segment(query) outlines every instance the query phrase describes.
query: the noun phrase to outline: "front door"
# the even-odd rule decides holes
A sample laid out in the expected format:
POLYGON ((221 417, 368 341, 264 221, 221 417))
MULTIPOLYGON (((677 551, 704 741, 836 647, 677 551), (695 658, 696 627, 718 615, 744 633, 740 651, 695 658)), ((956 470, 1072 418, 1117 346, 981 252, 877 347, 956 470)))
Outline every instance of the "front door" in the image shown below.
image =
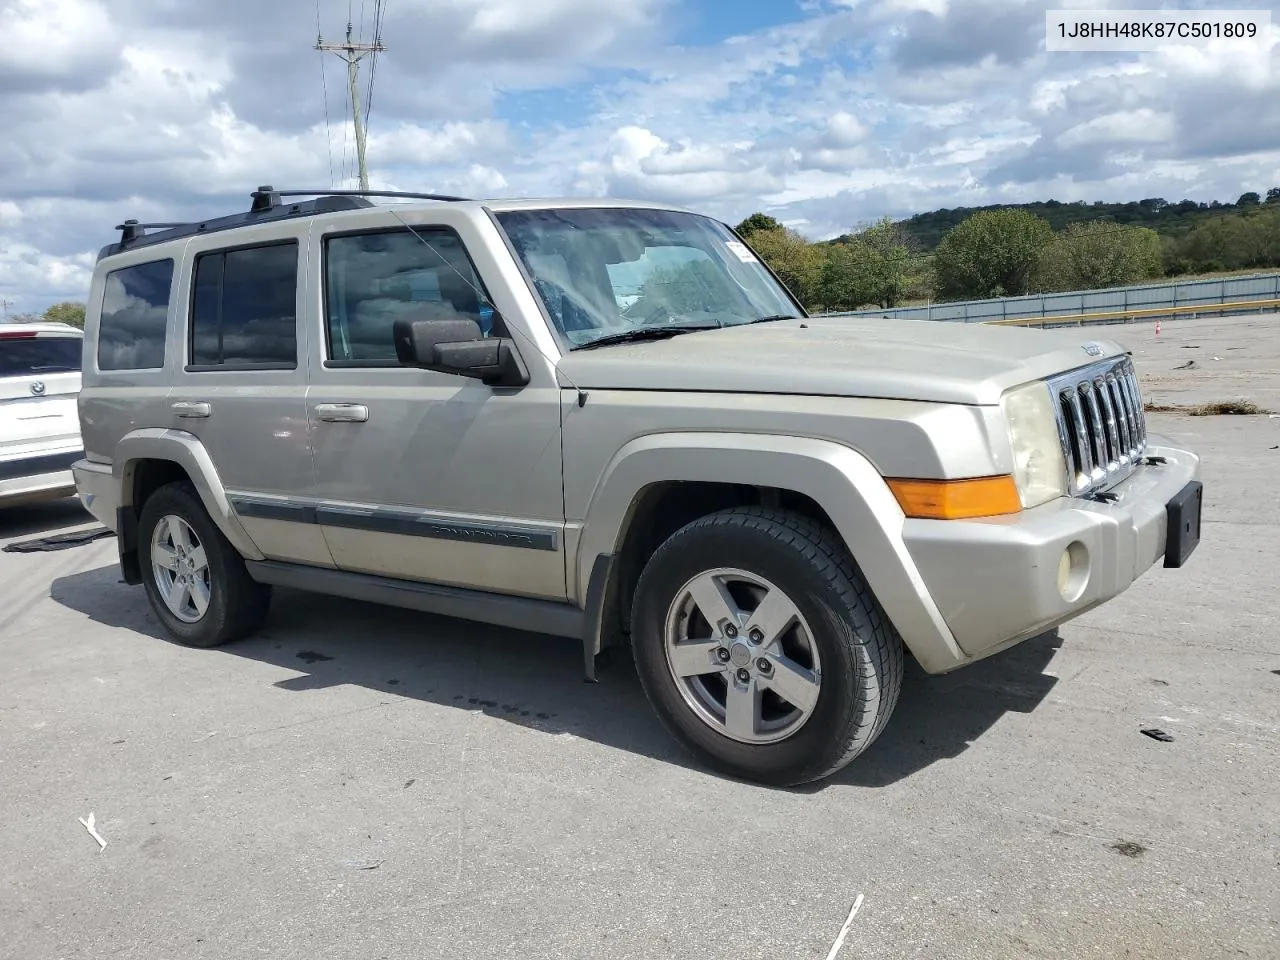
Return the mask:
POLYGON ((320 236, 323 363, 314 371, 307 402, 314 455, 316 516, 337 566, 351 571, 549 599, 566 598, 559 389, 549 378, 518 389, 495 389, 468 378, 402 367, 397 364, 392 331, 396 318, 428 310, 475 319, 487 333, 491 317, 485 287, 466 248, 464 222, 458 227, 399 227, 345 234, 330 226, 320 236))

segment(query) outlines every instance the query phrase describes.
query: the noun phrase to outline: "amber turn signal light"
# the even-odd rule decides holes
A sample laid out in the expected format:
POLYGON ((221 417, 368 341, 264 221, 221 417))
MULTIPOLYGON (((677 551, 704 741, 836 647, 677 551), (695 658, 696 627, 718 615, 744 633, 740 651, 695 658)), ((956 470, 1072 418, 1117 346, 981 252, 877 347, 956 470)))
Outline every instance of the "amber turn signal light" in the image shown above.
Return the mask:
POLYGON ((907 517, 929 519, 962 519, 995 516, 1019 512, 1022 508, 1020 497, 1013 476, 1002 476, 948 481, 905 479, 888 479, 887 483, 907 517))

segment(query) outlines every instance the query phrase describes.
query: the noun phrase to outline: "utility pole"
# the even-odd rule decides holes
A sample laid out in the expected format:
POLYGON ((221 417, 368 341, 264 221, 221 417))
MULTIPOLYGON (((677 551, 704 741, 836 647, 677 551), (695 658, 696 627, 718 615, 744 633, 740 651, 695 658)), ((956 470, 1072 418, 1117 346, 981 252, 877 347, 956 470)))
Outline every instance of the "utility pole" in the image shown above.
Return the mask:
POLYGON ((359 65, 366 55, 380 53, 386 50, 379 36, 375 36, 372 45, 352 42, 353 25, 348 21, 345 43, 326 43, 318 35, 315 50, 334 53, 347 64, 349 90, 351 99, 358 160, 360 190, 369 190, 369 185, 366 161, 366 147, 365 130, 359 100, 359 65))

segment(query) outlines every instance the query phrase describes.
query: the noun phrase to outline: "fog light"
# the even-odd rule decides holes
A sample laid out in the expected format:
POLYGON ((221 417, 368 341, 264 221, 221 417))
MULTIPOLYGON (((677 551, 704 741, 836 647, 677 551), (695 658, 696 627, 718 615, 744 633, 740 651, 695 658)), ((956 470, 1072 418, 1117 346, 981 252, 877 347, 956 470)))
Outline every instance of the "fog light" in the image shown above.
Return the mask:
POLYGON ((1083 594, 1089 580, 1089 558, 1087 548, 1078 541, 1070 544, 1060 557, 1057 579, 1058 588, 1063 599, 1070 603, 1079 599, 1083 594))

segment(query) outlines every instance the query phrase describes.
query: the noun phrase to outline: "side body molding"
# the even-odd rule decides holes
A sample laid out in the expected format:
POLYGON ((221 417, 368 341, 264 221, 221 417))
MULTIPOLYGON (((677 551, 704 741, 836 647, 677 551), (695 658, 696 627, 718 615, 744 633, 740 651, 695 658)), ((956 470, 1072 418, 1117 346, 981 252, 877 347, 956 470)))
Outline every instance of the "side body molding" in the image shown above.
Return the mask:
POLYGON ((240 524, 206 448, 193 434, 166 428, 144 428, 129 433, 117 444, 113 461, 113 474, 121 492, 121 507, 132 509, 134 473, 138 461, 149 459, 171 461, 186 471, 210 516, 230 542, 248 560, 259 561, 265 559, 240 524))
POLYGON ((638 498, 646 487, 663 482, 715 482, 765 486, 802 493, 818 503, 829 515, 887 616, 926 672, 945 672, 966 661, 905 545, 902 534, 905 516, 883 479, 871 462, 852 448, 826 440, 757 434, 683 432, 649 435, 635 439, 621 448, 604 470, 587 510, 576 563, 578 596, 585 596, 597 556, 618 554, 638 498))

